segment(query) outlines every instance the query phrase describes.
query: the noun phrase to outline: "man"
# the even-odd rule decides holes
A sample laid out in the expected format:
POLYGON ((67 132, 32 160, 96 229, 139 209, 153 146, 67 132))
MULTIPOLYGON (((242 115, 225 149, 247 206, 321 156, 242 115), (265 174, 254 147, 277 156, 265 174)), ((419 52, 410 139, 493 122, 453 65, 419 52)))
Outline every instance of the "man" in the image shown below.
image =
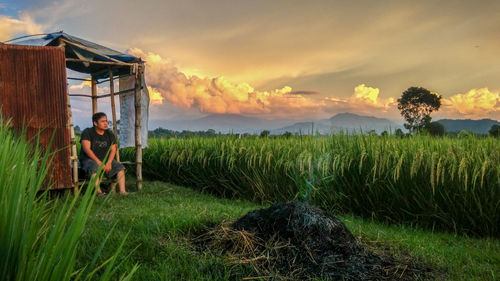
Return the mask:
MULTIPOLYGON (((114 134, 108 130, 108 121, 105 113, 100 112, 92 115, 93 127, 84 130, 81 135, 81 151, 79 159, 80 161, 81 167, 88 175, 95 176, 99 168, 103 163, 104 160, 108 154, 107 162, 102 166, 106 173, 106 176, 110 178, 114 176, 117 177, 119 189, 121 194, 127 194, 125 187, 125 181, 124 166, 120 163, 114 160, 117 148, 116 140, 114 134)), ((97 178, 96 183, 98 195, 104 195, 99 185, 99 181, 97 178)))

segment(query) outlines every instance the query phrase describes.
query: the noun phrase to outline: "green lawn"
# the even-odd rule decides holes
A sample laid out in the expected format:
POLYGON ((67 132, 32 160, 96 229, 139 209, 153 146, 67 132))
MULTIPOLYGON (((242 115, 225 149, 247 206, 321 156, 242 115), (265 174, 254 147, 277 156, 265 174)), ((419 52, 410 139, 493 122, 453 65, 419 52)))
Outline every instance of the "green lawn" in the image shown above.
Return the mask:
MULTIPOLYGON (((189 242, 189 238, 206 228, 226 220, 233 220, 250 211, 264 206, 244 201, 222 199, 199 193, 190 189, 159 182, 145 182, 143 190, 129 196, 112 195, 106 198, 98 198, 94 206, 81 242, 78 259, 80 265, 90 262, 100 243, 114 227, 110 240, 103 250, 104 256, 109 256, 118 246, 122 238, 128 234, 124 252, 132 254, 123 257, 122 271, 131 269, 135 264, 139 264, 139 269, 134 276, 134 280, 241 280, 245 277, 252 276, 252 271, 244 266, 232 266, 222 257, 197 252, 189 242)), ((432 233, 410 227, 388 226, 349 216, 340 216, 352 232, 358 237, 370 245, 389 249, 395 256, 407 253, 437 268, 438 274, 436 278, 446 280, 498 280, 500 276, 500 241, 493 239, 475 239, 440 233, 432 233)))

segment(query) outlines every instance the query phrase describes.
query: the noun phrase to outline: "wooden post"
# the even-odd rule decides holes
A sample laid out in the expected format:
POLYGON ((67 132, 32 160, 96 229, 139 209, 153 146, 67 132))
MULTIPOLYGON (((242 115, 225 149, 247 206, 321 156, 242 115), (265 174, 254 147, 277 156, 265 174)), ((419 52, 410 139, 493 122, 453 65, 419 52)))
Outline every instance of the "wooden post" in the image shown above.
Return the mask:
POLYGON ((70 132, 70 139, 71 149, 70 158, 72 162, 72 169, 73 191, 75 195, 78 191, 79 184, 78 165, 78 158, 77 153, 76 140, 74 126, 72 118, 72 115, 70 102, 69 91, 68 94, 67 100, 68 108, 68 120, 70 132))
POLYGON ((110 68, 109 74, 110 84, 110 91, 111 103, 112 115, 113 127, 113 131, 115 138, 117 142, 116 159, 119 163, 120 162, 119 149, 119 144, 117 132, 117 126, 116 113, 115 104, 114 87, 113 76, 113 72, 110 68))
POLYGON ((137 180, 136 185, 139 191, 141 190, 143 185, 142 172, 142 153, 141 130, 141 118, 142 114, 141 99, 142 74, 143 68, 143 64, 139 63, 136 69, 135 78, 135 133, 136 155, 136 176, 137 180))
MULTIPOLYGON (((71 147, 70 154, 70 160, 72 163, 72 176, 73 192, 75 195, 78 191, 79 184, 78 173, 78 158, 77 153, 76 140, 74 126, 72 118, 72 114, 70 100, 70 96, 68 88, 67 91, 67 109, 68 111, 67 116, 68 118, 67 123, 67 127, 69 127, 70 133, 70 143, 71 147)), ((65 42, 60 39, 59 44, 59 48, 65 49, 65 42)))
POLYGON ((93 114, 97 113, 97 89, 96 80, 94 76, 91 76, 91 88, 92 102, 92 106, 93 114))

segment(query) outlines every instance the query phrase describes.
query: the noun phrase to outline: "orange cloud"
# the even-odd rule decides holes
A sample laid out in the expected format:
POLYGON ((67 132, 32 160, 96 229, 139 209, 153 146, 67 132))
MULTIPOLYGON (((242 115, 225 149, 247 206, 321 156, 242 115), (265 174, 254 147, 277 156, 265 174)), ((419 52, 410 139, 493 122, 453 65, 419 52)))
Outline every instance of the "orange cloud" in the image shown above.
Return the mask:
POLYGON ((153 104, 162 104, 163 102, 163 97, 162 97, 160 92, 150 86, 147 86, 149 92, 150 98, 150 103, 153 104))
POLYGON ((351 112, 373 116, 374 115, 395 118, 399 117, 395 100, 393 97, 385 99, 379 97, 380 90, 377 88, 369 87, 364 84, 360 84, 354 88, 353 94, 349 97, 345 98, 331 97, 327 97, 324 99, 328 105, 325 109, 325 111, 330 113, 351 112))
POLYGON ((153 105, 161 105, 165 100, 178 107, 189 108, 197 107, 202 113, 261 114, 271 114, 275 116, 283 116, 295 114, 303 114, 318 110, 324 105, 324 101, 317 101, 292 91, 292 88, 288 86, 270 91, 257 91, 247 83, 234 83, 223 77, 210 78, 187 75, 176 68, 170 59, 164 59, 153 53, 146 53, 139 49, 131 49, 128 53, 146 60, 147 70, 146 81, 151 88, 153 105))
POLYGON ((383 99, 379 98, 379 94, 380 90, 376 88, 369 87, 364 84, 361 84, 355 87, 353 96, 349 100, 349 102, 356 104, 378 108, 386 110, 395 105, 395 101, 394 98, 383 99))
POLYGON ((442 103, 448 110, 462 115, 468 118, 476 119, 485 118, 494 118, 496 119, 500 117, 500 92, 493 92, 486 88, 482 88, 478 89, 470 89, 467 93, 454 95, 449 98, 443 98, 442 103))
POLYGON ((72 85, 69 87, 71 91, 72 90, 87 88, 91 88, 91 81, 89 80, 85 81, 82 81, 80 84, 76 85, 72 85))
POLYGON ((35 23, 29 15, 25 13, 19 13, 19 19, 16 19, 9 16, 0 15, 0 41, 5 41, 13 38, 17 34, 38 34, 43 32, 41 26, 35 23))
MULTIPOLYGON (((87 81, 83 81, 79 84, 69 86, 69 90, 75 91, 71 93, 85 94, 89 94, 91 91, 91 81, 89 80, 85 80, 87 81)), ((98 95, 105 94, 109 94, 109 87, 101 87, 97 84, 97 93, 98 95)), ((115 85, 115 92, 117 88, 118 90, 118 85, 115 85)))

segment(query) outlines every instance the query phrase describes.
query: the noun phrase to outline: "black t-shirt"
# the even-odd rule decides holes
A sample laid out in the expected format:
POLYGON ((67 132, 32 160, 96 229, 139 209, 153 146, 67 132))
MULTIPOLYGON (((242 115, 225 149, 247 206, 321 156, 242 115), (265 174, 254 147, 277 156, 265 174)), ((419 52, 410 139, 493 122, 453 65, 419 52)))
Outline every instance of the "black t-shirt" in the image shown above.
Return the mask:
MULTIPOLYGON (((85 129, 82 133, 80 143, 84 140, 90 141, 91 145, 91 149, 98 159, 103 161, 107 154, 109 149, 114 144, 116 144, 116 140, 114 134, 109 130, 105 130, 103 135, 99 135, 93 127, 85 129)), ((82 148, 80 152, 80 157, 79 155, 80 160, 90 159, 90 157, 86 154, 82 148)))

